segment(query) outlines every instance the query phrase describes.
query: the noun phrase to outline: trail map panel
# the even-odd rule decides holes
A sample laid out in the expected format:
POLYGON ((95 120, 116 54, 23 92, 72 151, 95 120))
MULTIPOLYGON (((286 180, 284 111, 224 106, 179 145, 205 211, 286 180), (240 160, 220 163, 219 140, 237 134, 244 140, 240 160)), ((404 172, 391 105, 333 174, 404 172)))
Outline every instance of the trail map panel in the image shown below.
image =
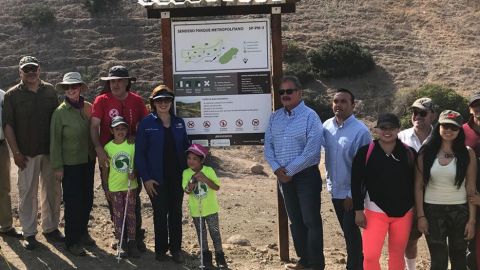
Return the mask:
POLYGON ((194 142, 212 146, 223 146, 249 144, 263 144, 264 133, 272 110, 271 93, 270 40, 269 22, 266 18, 250 20, 180 21, 172 23, 174 76, 175 108, 177 115, 184 118, 189 136, 194 142))

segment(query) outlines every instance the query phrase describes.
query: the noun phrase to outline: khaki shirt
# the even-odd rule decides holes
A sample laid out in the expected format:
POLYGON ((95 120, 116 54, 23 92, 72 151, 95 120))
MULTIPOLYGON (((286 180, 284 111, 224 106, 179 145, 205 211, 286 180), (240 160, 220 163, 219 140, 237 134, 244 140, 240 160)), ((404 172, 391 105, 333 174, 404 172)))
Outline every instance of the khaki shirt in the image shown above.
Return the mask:
POLYGON ((7 123, 13 128, 19 150, 24 155, 32 157, 41 154, 49 154, 50 143, 50 124, 52 114, 58 105, 58 98, 56 92, 51 84, 41 81, 39 88, 36 93, 32 91, 28 90, 27 86, 22 82, 14 86, 7 91, 4 98, 4 104, 2 114, 2 124, 4 128, 7 123))

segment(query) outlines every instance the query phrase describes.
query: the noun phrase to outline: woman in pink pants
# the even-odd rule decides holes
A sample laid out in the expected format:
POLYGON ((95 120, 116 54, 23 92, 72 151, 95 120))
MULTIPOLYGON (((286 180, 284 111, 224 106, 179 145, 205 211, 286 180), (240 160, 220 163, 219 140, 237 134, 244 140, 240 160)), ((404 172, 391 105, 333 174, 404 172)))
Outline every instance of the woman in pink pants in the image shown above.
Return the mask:
POLYGON ((389 270, 405 270, 404 253, 408 240, 413 217, 412 209, 414 205, 414 193, 413 189, 414 177, 414 165, 416 153, 414 149, 403 144, 397 137, 400 127, 399 119, 393 114, 388 113, 379 116, 375 130, 379 139, 359 149, 354 159, 352 167, 352 195, 354 206, 356 224, 363 229, 362 235, 364 259, 363 268, 367 270, 380 270, 380 257, 386 235, 388 235, 389 270))

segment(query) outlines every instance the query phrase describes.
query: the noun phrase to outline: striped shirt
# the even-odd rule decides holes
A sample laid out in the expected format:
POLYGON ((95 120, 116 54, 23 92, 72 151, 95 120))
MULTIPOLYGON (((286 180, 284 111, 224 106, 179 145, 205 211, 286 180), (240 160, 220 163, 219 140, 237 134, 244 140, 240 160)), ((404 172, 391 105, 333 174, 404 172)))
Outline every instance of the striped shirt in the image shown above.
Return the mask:
POLYGON ((265 158, 274 172, 283 166, 287 171, 287 175, 292 176, 311 166, 318 165, 320 161, 320 150, 323 143, 323 128, 322 123, 316 112, 306 106, 302 100, 290 113, 284 108, 279 109, 271 115, 269 124, 265 133, 265 139, 264 152, 265 158))

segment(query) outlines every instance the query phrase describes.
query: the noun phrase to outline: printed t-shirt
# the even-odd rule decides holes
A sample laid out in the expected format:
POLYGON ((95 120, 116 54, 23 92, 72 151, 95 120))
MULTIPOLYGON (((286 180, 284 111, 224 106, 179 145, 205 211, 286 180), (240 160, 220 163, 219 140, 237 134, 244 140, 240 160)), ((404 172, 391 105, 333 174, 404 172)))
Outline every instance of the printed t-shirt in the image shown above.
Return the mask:
MULTIPOLYGON (((188 200, 190 212, 193 217, 203 217, 219 212, 219 207, 216 194, 216 191, 212 189, 202 182, 198 182, 197 187, 189 194, 189 198, 188 200), (200 207, 200 202, 201 204, 201 210, 200 207)), ((220 182, 215 172, 212 168, 207 166, 203 166, 201 172, 214 183, 220 186, 220 182)), ((188 168, 183 171, 182 186, 185 189, 192 177, 195 173, 192 169, 188 168)))
MULTIPOLYGON (((129 144, 126 139, 122 144, 116 144, 112 141, 106 144, 104 148, 110 159, 109 167, 108 186, 110 192, 124 191, 128 190, 128 177, 129 173, 134 167, 134 163, 135 144, 129 144)), ((131 182, 131 189, 137 188, 138 186, 136 179, 131 182)))
POLYGON ((112 118, 116 116, 122 116, 129 126, 128 135, 136 136, 136 131, 137 125, 148 113, 147 109, 142 99, 139 95, 129 92, 126 98, 121 101, 114 97, 111 92, 106 93, 96 97, 92 109, 92 117, 95 117, 101 120, 100 127, 100 142, 102 146, 106 145, 113 137, 110 131, 110 126, 112 118))

